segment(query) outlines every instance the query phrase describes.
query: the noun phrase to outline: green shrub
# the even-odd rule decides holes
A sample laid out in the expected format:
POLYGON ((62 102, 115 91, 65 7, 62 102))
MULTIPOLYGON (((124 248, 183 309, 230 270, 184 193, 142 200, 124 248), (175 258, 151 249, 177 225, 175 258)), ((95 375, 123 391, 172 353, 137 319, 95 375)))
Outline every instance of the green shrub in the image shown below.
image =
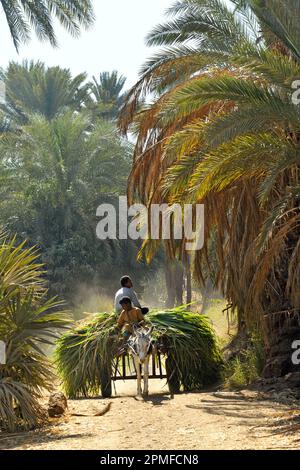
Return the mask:
POLYGON ((265 361, 265 355, 262 341, 260 337, 257 333, 252 333, 248 346, 240 351, 238 355, 231 359, 225 364, 223 373, 224 387, 227 389, 241 389, 246 387, 255 381, 260 375, 263 369, 265 361))
POLYGON ((62 328, 66 328, 70 319, 65 312, 60 311, 61 303, 54 299, 48 299, 43 269, 38 259, 38 253, 34 249, 26 248, 24 243, 17 245, 15 237, 9 238, 6 234, 0 233, 0 340, 6 344, 6 359, 5 364, 0 364, 0 429, 13 432, 20 428, 28 429, 37 426, 44 417, 39 402, 44 390, 52 390, 55 378, 51 364, 45 353, 45 347, 52 343, 62 328))

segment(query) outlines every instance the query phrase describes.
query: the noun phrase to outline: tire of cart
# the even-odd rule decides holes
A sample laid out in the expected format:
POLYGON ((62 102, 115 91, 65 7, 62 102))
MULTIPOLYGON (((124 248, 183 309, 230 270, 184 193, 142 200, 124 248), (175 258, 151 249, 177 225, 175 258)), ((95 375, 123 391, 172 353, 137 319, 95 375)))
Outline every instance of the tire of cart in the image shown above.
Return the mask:
POLYGON ((170 393, 173 394, 171 395, 180 393, 180 378, 175 361, 172 357, 167 357, 165 364, 166 368, 167 381, 170 393))
POLYGON ((111 370, 109 369, 105 370, 102 370, 101 374, 100 375, 100 384, 101 394, 103 398, 110 398, 112 395, 112 389, 111 370))

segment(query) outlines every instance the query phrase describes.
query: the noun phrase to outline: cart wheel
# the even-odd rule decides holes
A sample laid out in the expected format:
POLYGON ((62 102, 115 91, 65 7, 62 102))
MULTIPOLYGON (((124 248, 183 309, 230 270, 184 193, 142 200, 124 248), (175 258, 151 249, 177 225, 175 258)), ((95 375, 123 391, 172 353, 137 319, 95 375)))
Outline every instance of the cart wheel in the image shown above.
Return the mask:
POLYGON ((167 379, 169 390, 172 395, 174 394, 178 394, 180 391, 180 379, 178 371, 176 365, 175 361, 170 357, 167 357, 165 364, 166 365, 166 369, 167 379))
POLYGON ((111 371, 110 369, 106 369, 101 371, 100 382, 101 394, 103 398, 110 398, 112 395, 112 388, 111 371))

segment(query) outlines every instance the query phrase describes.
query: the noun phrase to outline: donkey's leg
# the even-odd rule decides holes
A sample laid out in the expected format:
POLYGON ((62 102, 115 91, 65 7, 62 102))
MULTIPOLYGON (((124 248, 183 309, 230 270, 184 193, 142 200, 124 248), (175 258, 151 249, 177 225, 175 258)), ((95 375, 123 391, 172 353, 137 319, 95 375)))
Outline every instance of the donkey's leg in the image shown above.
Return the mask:
POLYGON ((137 395, 138 397, 142 397, 142 393, 141 378, 141 374, 139 358, 136 355, 134 358, 136 371, 137 375, 137 395))
POLYGON ((144 396, 148 396, 149 392, 149 384, 148 386, 149 378, 149 364, 150 356, 148 355, 145 361, 144 366, 144 396))

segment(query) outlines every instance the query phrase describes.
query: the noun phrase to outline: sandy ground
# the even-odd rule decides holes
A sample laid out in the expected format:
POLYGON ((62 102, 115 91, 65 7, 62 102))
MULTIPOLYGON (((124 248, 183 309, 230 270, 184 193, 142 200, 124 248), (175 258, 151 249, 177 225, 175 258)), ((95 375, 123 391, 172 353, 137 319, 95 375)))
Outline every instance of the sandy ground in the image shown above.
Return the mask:
POLYGON ((286 425, 286 420, 294 414, 290 407, 269 401, 259 401, 243 397, 227 395, 217 396, 212 392, 181 394, 172 399, 164 387, 164 383, 156 380, 150 383, 151 396, 145 401, 140 401, 135 398, 135 382, 117 383, 117 396, 109 400, 97 399, 69 400, 69 415, 45 429, 11 436, 0 433, 0 449, 33 450, 110 450, 114 449, 123 450, 168 450, 245 449, 300 449, 300 429, 292 433, 283 432, 282 424, 286 425), (102 409, 111 401, 111 409, 102 417, 81 417, 71 416, 72 413, 93 415, 102 409))

